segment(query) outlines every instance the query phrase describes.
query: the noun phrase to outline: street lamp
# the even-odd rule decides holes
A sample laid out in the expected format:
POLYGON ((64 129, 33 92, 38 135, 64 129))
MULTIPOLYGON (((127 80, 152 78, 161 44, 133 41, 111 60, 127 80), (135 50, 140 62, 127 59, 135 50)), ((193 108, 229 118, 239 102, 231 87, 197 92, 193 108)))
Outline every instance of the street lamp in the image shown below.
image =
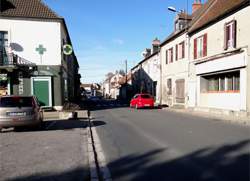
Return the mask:
POLYGON ((173 12, 179 12, 181 11, 177 11, 175 7, 169 6, 168 9, 169 10, 173 12))

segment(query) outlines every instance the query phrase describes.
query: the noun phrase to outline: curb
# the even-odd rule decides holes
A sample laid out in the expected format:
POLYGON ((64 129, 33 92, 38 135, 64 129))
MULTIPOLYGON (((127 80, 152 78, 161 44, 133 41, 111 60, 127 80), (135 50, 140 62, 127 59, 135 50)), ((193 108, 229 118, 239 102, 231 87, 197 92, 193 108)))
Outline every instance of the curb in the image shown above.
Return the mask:
POLYGON ((107 166, 105 156, 102 150, 102 146, 101 145, 100 140, 95 127, 93 127, 92 119, 93 118, 89 117, 88 137, 88 155, 89 159, 90 173, 91 181, 112 181, 111 175, 109 170, 107 166))

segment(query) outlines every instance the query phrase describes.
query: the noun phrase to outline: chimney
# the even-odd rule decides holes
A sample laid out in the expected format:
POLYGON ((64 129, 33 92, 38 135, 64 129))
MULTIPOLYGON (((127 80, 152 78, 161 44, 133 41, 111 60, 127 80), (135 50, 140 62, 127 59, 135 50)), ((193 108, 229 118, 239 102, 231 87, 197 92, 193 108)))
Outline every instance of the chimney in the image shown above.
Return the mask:
POLYGON ((192 5, 192 14, 196 11, 202 7, 202 5, 201 0, 194 0, 194 3, 192 5))
POLYGON ((157 52, 159 50, 160 44, 160 40, 157 39, 159 38, 155 38, 152 42, 152 49, 153 53, 157 52))
POLYGON ((142 52, 142 56, 145 58, 149 57, 151 54, 151 49, 147 48, 146 48, 144 52, 142 52))

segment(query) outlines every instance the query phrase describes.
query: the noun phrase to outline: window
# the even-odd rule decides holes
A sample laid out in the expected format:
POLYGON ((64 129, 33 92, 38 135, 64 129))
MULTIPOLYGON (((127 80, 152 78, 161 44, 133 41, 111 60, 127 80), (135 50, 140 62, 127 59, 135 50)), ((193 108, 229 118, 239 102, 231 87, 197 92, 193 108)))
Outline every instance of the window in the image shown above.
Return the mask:
POLYGON ((234 71, 236 72, 230 72, 219 74, 207 76, 202 77, 201 82, 201 91, 204 92, 239 92, 240 90, 240 72, 238 71, 234 71))
POLYGON ((172 95, 172 79, 167 79, 167 95, 172 95))
POLYGON ((151 98, 151 96, 147 94, 143 94, 142 93, 141 98, 147 99, 151 98))
POLYGON ((179 42, 178 49, 178 58, 181 59, 185 58, 185 42, 184 41, 180 43, 179 42))
POLYGON ((224 31, 224 49, 227 50, 229 48, 236 48, 236 21, 234 20, 230 22, 225 24, 224 31))
POLYGON ((207 34, 205 34, 199 37, 194 39, 194 59, 201 58, 207 56, 207 34))
POLYGON ((166 50, 166 64, 168 64, 168 50, 166 50))
POLYGON ((6 47, 8 44, 8 33, 4 31, 0 31, 0 47, 6 47))
POLYGON ((173 48, 170 48, 168 51, 168 59, 169 63, 172 63, 173 61, 173 48))

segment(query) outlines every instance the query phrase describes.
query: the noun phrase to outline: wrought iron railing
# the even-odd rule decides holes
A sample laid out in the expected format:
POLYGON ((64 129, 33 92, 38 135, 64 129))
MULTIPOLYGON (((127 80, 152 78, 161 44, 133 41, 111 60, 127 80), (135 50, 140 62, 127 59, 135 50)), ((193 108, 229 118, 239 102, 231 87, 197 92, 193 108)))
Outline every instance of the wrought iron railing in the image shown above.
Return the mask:
POLYGON ((2 48, 1 50, 0 48, 0 67, 3 66, 34 66, 37 65, 33 63, 13 53, 7 53, 5 49, 6 48, 2 48))

